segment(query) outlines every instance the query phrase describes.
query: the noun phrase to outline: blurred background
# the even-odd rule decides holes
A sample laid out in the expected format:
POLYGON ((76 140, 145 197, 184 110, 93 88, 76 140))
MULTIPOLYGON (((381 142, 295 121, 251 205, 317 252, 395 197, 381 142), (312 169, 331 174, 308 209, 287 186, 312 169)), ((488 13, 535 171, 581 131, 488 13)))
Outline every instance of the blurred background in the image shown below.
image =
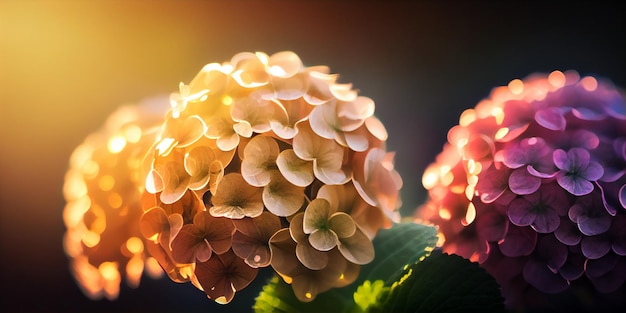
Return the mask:
POLYGON ((86 299, 68 271, 68 260, 63 251, 62 238, 64 233, 62 184, 71 152, 90 133, 98 130, 117 107, 159 94, 177 91, 179 82, 189 82, 206 63, 226 61, 240 51, 263 51, 270 55, 281 50, 294 50, 306 65, 328 65, 333 73, 376 102, 376 113, 389 131, 388 150, 396 152, 396 167, 404 179, 402 214, 409 215, 427 196, 421 184, 421 173, 442 149, 448 129, 458 123, 459 114, 488 95, 492 88, 533 73, 575 69, 582 75, 595 75, 609 79, 619 86, 626 87, 625 19, 621 8, 606 1, 567 2, 537 1, 237 1, 70 1, 0 0, 0 270, 0 311, 5 312, 247 312, 264 282, 261 278, 237 295, 231 305, 216 305, 192 285, 144 278, 137 290, 123 287, 118 301, 86 299))

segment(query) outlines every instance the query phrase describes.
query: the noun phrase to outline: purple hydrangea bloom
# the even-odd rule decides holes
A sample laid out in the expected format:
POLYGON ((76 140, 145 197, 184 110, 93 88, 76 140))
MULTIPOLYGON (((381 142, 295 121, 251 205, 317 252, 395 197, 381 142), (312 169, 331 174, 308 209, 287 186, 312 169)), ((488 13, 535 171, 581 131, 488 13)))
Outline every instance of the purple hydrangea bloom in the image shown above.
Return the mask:
POLYGON ((489 97, 461 114, 459 124, 450 129, 444 150, 424 172, 423 183, 429 194, 429 200, 415 211, 417 220, 427 220, 439 226, 444 251, 457 254, 478 262, 500 283, 509 308, 530 307, 541 294, 546 300, 549 294, 567 291, 573 286, 583 284, 600 294, 626 288, 624 281, 626 277, 626 108, 624 91, 606 80, 590 76, 581 78, 576 71, 554 71, 548 75, 535 74, 523 79, 514 79, 506 86, 494 88, 489 97))

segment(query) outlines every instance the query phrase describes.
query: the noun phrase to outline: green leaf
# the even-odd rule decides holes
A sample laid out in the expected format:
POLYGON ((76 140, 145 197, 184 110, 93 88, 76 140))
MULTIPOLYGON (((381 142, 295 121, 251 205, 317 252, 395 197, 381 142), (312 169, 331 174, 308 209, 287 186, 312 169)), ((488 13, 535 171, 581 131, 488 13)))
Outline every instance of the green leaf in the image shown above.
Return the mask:
POLYGON ((255 312, 357 312, 362 311, 355 302, 353 296, 358 286, 360 286, 367 280, 371 281, 382 280, 391 284, 395 276, 400 274, 407 264, 412 264, 426 257, 435 246, 437 239, 437 231, 435 227, 413 223, 399 223, 388 229, 382 229, 374 239, 375 257, 372 262, 361 267, 360 274, 356 281, 346 287, 332 289, 320 294, 312 301, 308 303, 302 303, 294 295, 290 285, 286 284, 283 280, 277 277, 271 280, 269 284, 265 286, 256 301, 254 308, 255 312))
POLYGON ((476 263, 456 255, 445 254, 438 249, 421 262, 410 266, 396 277, 396 281, 392 286, 388 298, 368 312, 414 312, 419 313, 446 312, 506 312, 498 284, 495 279, 476 263))

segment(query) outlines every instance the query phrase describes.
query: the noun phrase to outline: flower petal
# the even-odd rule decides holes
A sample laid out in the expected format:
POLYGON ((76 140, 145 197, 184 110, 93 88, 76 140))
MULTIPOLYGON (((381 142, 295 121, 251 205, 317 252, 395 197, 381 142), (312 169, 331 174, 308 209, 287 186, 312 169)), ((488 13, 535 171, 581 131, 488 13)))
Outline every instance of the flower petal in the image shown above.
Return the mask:
POLYGON ((524 197, 514 199, 508 206, 507 214, 512 223, 518 226, 529 226, 535 221, 537 214, 533 211, 532 204, 528 202, 524 197))
POLYGON ((297 212, 302 207, 305 200, 304 187, 300 187, 292 184, 279 174, 274 174, 270 183, 262 189, 262 202, 269 211, 278 216, 290 216, 297 212))
POLYGON ((541 185, 541 178, 531 175, 526 168, 520 168, 512 171, 511 175, 509 177, 509 186, 510 190, 519 195, 526 195, 531 194, 538 190, 541 185))
POLYGON ((325 251, 314 247, 313 247, 308 240, 303 243, 296 246, 295 252, 298 259, 302 264, 309 269, 314 270, 323 270, 327 266, 328 262, 328 255, 325 251))
POLYGON ((597 259, 605 255, 610 251, 611 247, 609 240, 605 237, 601 235, 596 235, 598 236, 583 237, 581 243, 581 248, 582 252, 587 258, 592 259, 597 259))
POLYGON ((537 240, 537 234, 531 227, 518 227, 511 224, 504 239, 498 243, 499 249, 505 256, 514 257, 523 256, 531 254, 535 247, 537 240))
POLYGON ((332 214, 328 221, 328 227, 335 232, 338 238, 344 238, 352 236, 356 230, 356 226, 351 216, 345 213, 341 212, 337 212, 332 214))
POLYGON ((204 232, 191 223, 183 226, 177 235, 172 241, 172 257, 176 262, 184 264, 190 263, 194 263, 196 259, 200 262, 205 262, 211 257, 212 253, 210 244, 204 240, 204 232))
POLYGON ((339 250, 344 257, 349 261, 356 264, 361 264, 361 265, 370 263, 374 258, 375 253, 373 244, 371 240, 359 229, 357 229, 354 234, 355 235, 349 237, 340 239, 339 250))
POLYGON ((543 263, 539 261, 531 259, 525 265, 523 271, 524 279, 530 283, 533 286, 543 292, 548 293, 558 293, 564 291, 569 287, 569 283, 560 275, 553 272, 543 263))
POLYGON ((303 229, 304 233, 310 234, 316 230, 322 225, 326 225, 331 214, 329 202, 325 199, 316 198, 309 203, 304 213, 303 225, 303 229))
POLYGON ((328 251, 335 247, 339 241, 336 233, 330 229, 324 228, 320 228, 313 231, 309 236, 309 241, 312 247, 318 250, 323 251, 328 251))
POLYGON ((560 108, 550 107, 544 109, 538 110, 535 114, 535 119, 539 125, 551 130, 557 131, 561 131, 565 130, 566 126, 566 121, 562 114, 560 108))
POLYGON ((586 195, 592 192, 594 188, 593 184, 587 180, 583 178, 578 176, 562 175, 557 175, 557 181, 560 186, 569 192, 573 195, 577 196, 581 196, 586 195))
POLYGON ((292 149, 286 149, 279 154, 276 160, 276 163, 281 173, 288 181, 297 186, 305 187, 311 184, 315 178, 313 172, 313 166, 312 162, 303 160, 298 157, 292 149))
POLYGON ((215 217, 205 210, 197 213, 194 219, 194 225, 204 232, 204 240, 208 241, 211 246, 212 250, 218 254, 222 254, 230 249, 232 244, 232 235, 235 229, 233 223, 230 219, 223 217, 215 217))

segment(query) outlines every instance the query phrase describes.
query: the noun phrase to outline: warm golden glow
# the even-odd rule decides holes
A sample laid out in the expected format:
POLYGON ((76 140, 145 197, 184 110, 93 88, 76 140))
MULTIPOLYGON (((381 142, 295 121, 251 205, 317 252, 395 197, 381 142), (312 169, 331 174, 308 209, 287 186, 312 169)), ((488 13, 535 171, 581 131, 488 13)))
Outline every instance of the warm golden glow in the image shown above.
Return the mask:
POLYGON ((109 152, 114 154, 118 153, 122 151, 126 145, 126 140, 123 136, 119 135, 118 135, 111 137, 108 142, 107 147, 109 152))
POLYGON ((450 220, 451 218, 451 214, 449 210, 445 208, 440 208, 439 211, 439 215, 442 219, 446 220, 450 220))
POLYGON ((312 294, 310 292, 306 292, 308 293, 305 293, 305 297, 308 299, 311 299, 312 298, 312 294))
POLYGON ((121 207, 123 202, 123 200, 120 194, 116 193, 111 193, 108 198, 108 203, 112 209, 113 208, 116 209, 121 207))
POLYGON ((224 95, 222 98, 222 102, 223 104, 228 106, 232 104, 233 100, 232 97, 228 96, 229 95, 224 95))
POLYGON ((143 252, 143 243, 141 239, 137 237, 132 237, 127 240, 126 244, 126 248, 127 248, 129 252, 135 254, 143 252))
POLYGON ((141 138, 142 132, 140 127, 136 125, 130 125, 124 129, 124 136, 127 141, 131 143, 138 143, 141 138))
POLYGON ((509 128, 507 127, 503 127, 499 129, 498 129, 494 137, 497 140, 502 140, 509 132, 509 128))
POLYGON ((596 90, 598 85, 596 78, 589 76, 582 78, 579 83, 580 83, 585 90, 591 92, 596 90))
POLYGON ((476 112, 474 109, 466 109, 461 115, 459 119, 459 125, 464 127, 472 123, 473 122, 477 119, 476 112))
POLYGON ((103 175, 105 176, 101 176, 98 182, 98 185, 102 191, 109 191, 112 189, 113 189, 115 182, 114 178, 110 175, 103 175))
POLYGON ((476 212, 474 204, 470 202, 468 206, 468 207, 465 218, 462 220, 462 224, 465 226, 467 226, 471 224, 474 220, 476 216, 476 212))
POLYGON ((524 88, 524 84, 522 80, 518 79, 513 79, 515 80, 510 81, 508 85, 508 87, 512 94, 517 95, 521 94, 523 92, 524 88))
POLYGON ((100 241, 100 236, 98 233, 91 231, 87 231, 82 237, 82 241, 84 245, 90 248, 92 248, 96 246, 100 241))
POLYGON ((105 280, 116 280, 119 276, 118 266, 117 263, 113 262, 103 262, 98 268, 99 271, 102 276, 105 280))
POLYGON ((559 88, 565 85, 566 79, 566 78, 563 72, 556 70, 555 70, 548 75, 548 82, 554 87, 559 88))

